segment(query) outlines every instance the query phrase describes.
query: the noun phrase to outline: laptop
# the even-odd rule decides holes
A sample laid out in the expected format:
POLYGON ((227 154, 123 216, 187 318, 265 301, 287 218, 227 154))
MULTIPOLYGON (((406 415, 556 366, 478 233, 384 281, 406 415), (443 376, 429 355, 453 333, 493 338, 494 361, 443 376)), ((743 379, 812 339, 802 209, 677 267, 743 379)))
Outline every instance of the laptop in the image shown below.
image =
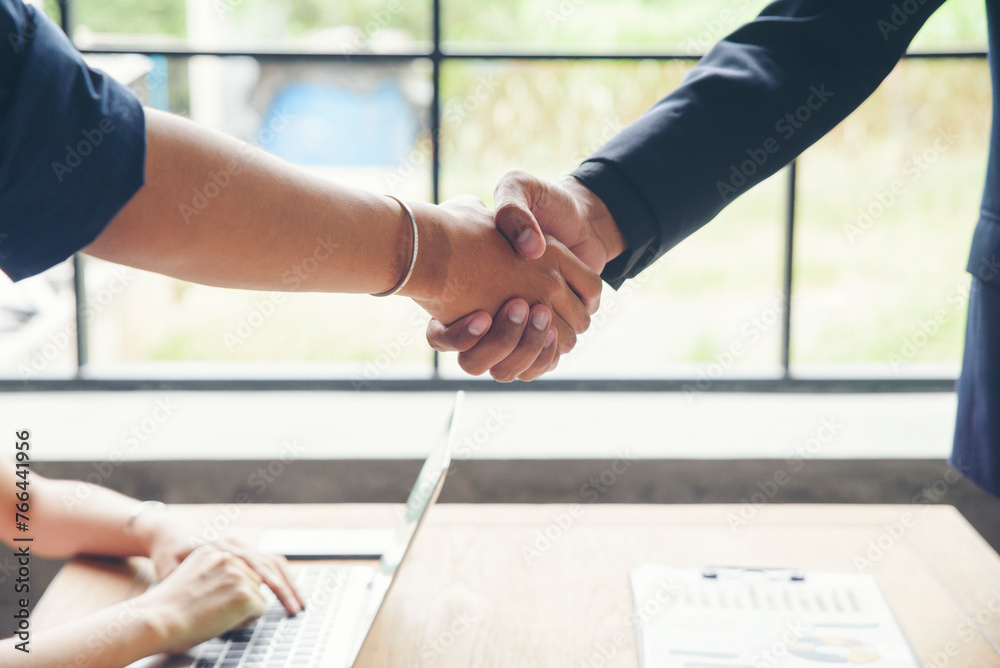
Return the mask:
POLYGON ((228 633, 203 643, 181 655, 156 655, 131 664, 130 668, 351 668, 356 660, 430 507, 435 503, 445 480, 464 394, 458 391, 446 430, 428 456, 411 491, 394 532, 394 538, 382 554, 377 568, 326 563, 293 567, 296 584, 306 601, 306 610, 291 618, 270 590, 262 586, 268 604, 265 614, 249 628, 228 633))

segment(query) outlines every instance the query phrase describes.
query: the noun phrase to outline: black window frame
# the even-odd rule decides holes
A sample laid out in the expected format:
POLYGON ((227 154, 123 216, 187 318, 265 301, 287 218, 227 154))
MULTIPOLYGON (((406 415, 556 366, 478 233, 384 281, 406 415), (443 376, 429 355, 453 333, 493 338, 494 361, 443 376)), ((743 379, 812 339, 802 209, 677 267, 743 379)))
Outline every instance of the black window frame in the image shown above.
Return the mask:
MULTIPOLYGON (((540 379, 530 383, 502 383, 474 378, 443 378, 440 373, 438 352, 433 355, 432 374, 426 378, 359 380, 342 377, 325 379, 305 378, 104 378, 88 373, 88 326, 84 316, 85 298, 84 266, 79 254, 73 258, 76 311, 76 373, 70 378, 17 380, 0 378, 0 391, 123 391, 140 390, 271 391, 275 390, 430 391, 600 391, 625 392, 684 391, 697 386, 699 391, 744 392, 881 393, 886 392, 951 392, 954 388, 955 378, 927 377, 802 377, 791 374, 791 332, 796 196, 797 161, 786 166, 782 290, 785 305, 780 338, 780 376, 718 379, 706 386, 691 378, 663 378, 647 379, 619 378, 540 379)), ((248 56, 267 61, 320 61, 372 63, 431 61, 433 94, 429 111, 432 197, 435 203, 440 202, 441 142, 441 72, 444 62, 505 61, 697 61, 701 55, 665 53, 489 51, 451 51, 442 48, 442 0, 431 0, 431 50, 389 54, 369 53, 340 54, 286 51, 208 50, 179 48, 150 50, 137 45, 79 49, 83 54, 135 54, 172 57, 213 56, 248 56)), ((904 59, 919 60, 987 59, 986 51, 937 51, 905 54, 904 59)), ((72 0, 58 0, 62 30, 69 35, 72 21, 72 0)))

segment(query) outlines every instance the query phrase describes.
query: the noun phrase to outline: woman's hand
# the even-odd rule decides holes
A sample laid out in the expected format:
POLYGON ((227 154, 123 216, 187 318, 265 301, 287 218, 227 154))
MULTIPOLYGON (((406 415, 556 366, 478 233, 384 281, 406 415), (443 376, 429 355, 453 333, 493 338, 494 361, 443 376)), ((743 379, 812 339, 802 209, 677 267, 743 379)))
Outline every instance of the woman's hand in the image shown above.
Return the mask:
MULTIPOLYGON (((545 251, 538 259, 526 260, 519 255, 496 229, 492 214, 479 199, 472 196, 460 196, 437 206, 417 204, 413 206, 420 231, 420 248, 413 277, 402 293, 412 298, 442 323, 450 323, 474 311, 483 310, 496 315, 511 298, 521 297, 529 304, 542 304, 550 306, 554 315, 551 327, 556 330, 560 354, 575 346, 576 335, 589 327, 590 316, 599 307, 601 279, 558 241, 550 238, 545 251)), ((522 319, 530 316, 525 305, 516 301, 505 310, 521 305, 522 319)))
POLYGON ((162 646, 156 652, 183 652, 200 643, 230 630, 248 625, 264 613, 266 606, 259 589, 262 579, 244 560, 231 553, 206 545, 191 552, 163 581, 135 599, 134 605, 159 631, 162 646))
MULTIPOLYGON (((154 564, 158 577, 162 580, 169 576, 194 550, 197 544, 192 540, 193 532, 184 524, 178 520, 168 511, 140 515, 136 521, 136 532, 143 536, 148 547, 148 553, 154 564)), ((223 537, 208 544, 216 549, 239 558, 272 590, 289 614, 295 615, 304 608, 305 601, 295 588, 293 579, 288 569, 287 561, 283 556, 263 553, 236 538, 223 537)))

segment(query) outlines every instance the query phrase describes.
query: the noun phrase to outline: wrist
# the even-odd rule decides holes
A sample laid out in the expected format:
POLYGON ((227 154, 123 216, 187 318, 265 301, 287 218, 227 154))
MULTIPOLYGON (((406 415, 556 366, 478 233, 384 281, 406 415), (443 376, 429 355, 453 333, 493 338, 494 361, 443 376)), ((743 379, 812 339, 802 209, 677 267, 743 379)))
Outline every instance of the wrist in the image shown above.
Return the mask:
POLYGON ((143 556, 154 558, 165 551, 180 550, 181 546, 189 544, 190 538, 189 527, 181 522, 167 510, 144 513, 136 518, 133 534, 142 548, 143 556))
POLYGON ((420 302, 434 301, 441 298, 445 291, 445 285, 451 250, 450 238, 446 232, 447 224, 443 217, 447 215, 440 206, 424 203, 411 203, 419 236, 419 248, 410 281, 397 293, 420 302))
POLYGON ((165 504, 148 501, 136 504, 123 530, 126 536, 132 536, 142 548, 144 556, 150 556, 152 547, 158 536, 162 533, 170 521, 165 504))
POLYGON ((171 607, 155 601, 152 589, 124 604, 132 606, 134 615, 138 637, 135 644, 145 649, 143 657, 173 650, 180 639, 185 638, 189 635, 187 627, 186 615, 171 607))
POLYGON ((605 264, 617 257, 627 250, 628 243, 607 207, 600 198, 580 181, 570 175, 564 179, 562 185, 571 193, 583 210, 583 216, 590 226, 595 238, 603 248, 605 253, 605 264))

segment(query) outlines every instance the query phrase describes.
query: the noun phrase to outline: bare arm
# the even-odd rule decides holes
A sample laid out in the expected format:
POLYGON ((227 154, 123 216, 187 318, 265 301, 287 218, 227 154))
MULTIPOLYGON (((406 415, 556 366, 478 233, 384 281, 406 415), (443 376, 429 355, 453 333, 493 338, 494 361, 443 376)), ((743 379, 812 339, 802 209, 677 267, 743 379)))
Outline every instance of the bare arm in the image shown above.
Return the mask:
MULTIPOLYGON (((234 139, 169 114, 146 109, 147 144, 146 183, 86 252, 101 258, 208 285, 269 290, 377 293, 390 289, 403 277, 412 256, 412 230, 398 203, 388 198, 333 184, 234 139)), ((411 297, 445 323, 481 308, 494 315, 509 298, 518 297, 552 306, 561 346, 572 345, 576 333, 585 329, 600 297, 600 280, 563 247, 536 262, 520 259, 490 225, 493 216, 479 203, 467 198, 439 205, 411 203, 417 219, 420 246, 413 277, 400 294, 411 297)))
MULTIPOLYGON (((114 556, 148 556, 150 535, 146 533, 125 534, 124 528, 137 501, 113 491, 86 483, 73 481, 51 480, 31 471, 28 478, 30 533, 33 539, 30 551, 38 556, 63 559, 82 554, 114 556)), ((18 502, 14 495, 19 490, 14 485, 19 481, 10 462, 4 461, 0 467, 0 491, 5 509, 11 509, 18 502)), ((0 539, 12 546, 11 537, 8 532, 0 535, 0 539)))
MULTIPOLYGON (((31 472, 28 478, 30 534, 33 540, 30 546, 32 555, 65 559, 80 555, 118 557, 141 556, 152 558, 159 577, 164 579, 197 547, 206 541, 197 541, 194 528, 165 509, 151 509, 131 517, 139 501, 105 488, 79 481, 53 480, 31 472)), ((272 589, 291 614, 297 613, 303 607, 303 600, 295 590, 284 559, 279 556, 261 553, 236 538, 224 537, 211 543, 217 548, 242 560, 272 589)), ((18 502, 16 482, 20 481, 11 462, 3 459, 0 463, 0 499, 4 508, 13 509, 18 502)), ((4 533, 1 540, 16 548, 9 534, 4 533)))

